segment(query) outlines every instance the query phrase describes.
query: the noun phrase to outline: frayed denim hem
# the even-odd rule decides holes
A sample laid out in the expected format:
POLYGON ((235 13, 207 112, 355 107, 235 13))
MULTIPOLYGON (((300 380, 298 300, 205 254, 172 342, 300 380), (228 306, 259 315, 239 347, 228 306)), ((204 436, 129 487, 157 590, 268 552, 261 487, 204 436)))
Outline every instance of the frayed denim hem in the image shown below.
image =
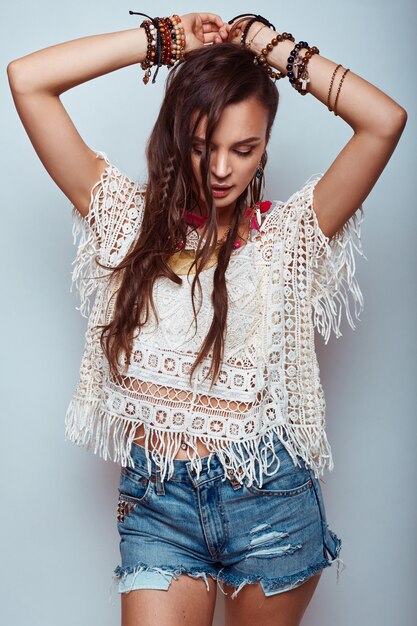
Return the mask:
POLYGON ((243 577, 230 573, 225 572, 221 569, 218 573, 218 582, 221 581, 236 587, 231 596, 232 600, 246 584, 260 583, 264 592, 265 596, 273 595, 287 591, 296 587, 321 570, 332 564, 327 560, 323 560, 317 564, 309 567, 299 573, 288 576, 272 578, 268 578, 262 575, 255 575, 243 577))
POLYGON ((217 578, 217 569, 203 571, 199 568, 186 568, 182 566, 174 567, 168 565, 156 566, 149 566, 141 561, 135 566, 124 567, 118 566, 115 569, 110 591, 110 600, 116 585, 119 593, 127 593, 133 590, 143 588, 168 590, 171 583, 172 578, 177 579, 182 572, 195 578, 203 578, 208 592, 210 590, 207 576, 211 576, 215 581, 217 578), (137 575, 143 572, 150 574, 158 575, 146 584, 149 586, 134 586, 137 575), (127 578, 132 578, 129 588, 127 588, 126 581, 127 578))
POLYGON ((239 576, 224 571, 225 567, 219 570, 213 569, 202 570, 198 568, 186 568, 182 566, 174 567, 168 565, 156 566, 150 566, 141 562, 135 566, 125 567, 117 566, 114 571, 110 594, 110 598, 117 583, 119 593, 127 593, 133 590, 143 588, 168 590, 171 583, 172 578, 177 579, 179 575, 184 574, 197 578, 203 578, 209 592, 208 576, 217 581, 218 586, 224 595, 229 595, 222 587, 221 582, 235 587, 230 599, 235 598, 241 589, 247 584, 254 584, 260 582, 265 596, 274 595, 295 588, 323 569, 330 566, 335 561, 341 562, 345 566, 340 558, 336 558, 330 561, 326 559, 294 575, 274 578, 268 578, 262 575, 239 576), (150 575, 150 580, 143 586, 135 587, 135 579, 142 571, 150 575), (126 585, 126 578, 132 578, 130 585, 126 585), (151 576, 156 573, 156 577, 151 576))

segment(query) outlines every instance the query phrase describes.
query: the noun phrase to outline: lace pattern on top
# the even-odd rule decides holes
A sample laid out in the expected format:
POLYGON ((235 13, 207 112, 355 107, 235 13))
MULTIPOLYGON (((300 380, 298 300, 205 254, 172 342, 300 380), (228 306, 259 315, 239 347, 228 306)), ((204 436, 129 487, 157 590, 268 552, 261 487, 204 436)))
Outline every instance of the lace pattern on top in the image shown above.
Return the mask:
POLYGON ((77 253, 73 263, 71 292, 74 284, 80 295, 81 305, 77 308, 84 317, 88 317, 91 306, 91 297, 95 292, 98 286, 98 279, 106 276, 110 273, 96 265, 96 256, 101 263, 114 267, 125 257, 132 242, 132 237, 139 231, 143 215, 143 197, 145 190, 145 186, 139 184, 120 172, 115 166, 111 164, 104 152, 96 151, 97 157, 104 159, 107 165, 100 178, 91 190, 89 211, 85 219, 73 205, 72 210, 73 226, 72 231, 74 244, 78 241, 77 253))
MULTIPOLYGON (((328 340, 331 329, 340 337, 341 307, 345 305, 349 324, 355 328, 349 311, 348 296, 354 297, 356 318, 363 308, 363 299, 355 275, 353 247, 364 257, 360 242, 360 224, 355 215, 331 241, 321 232, 313 207, 313 189, 323 173, 310 180, 286 202, 276 201, 264 216, 259 232, 255 231, 246 245, 232 253, 226 276, 229 300, 228 323, 220 378, 211 389, 208 376, 211 354, 197 368, 191 387, 187 376, 211 322, 213 310, 211 300, 214 266, 201 272, 202 300, 197 299, 197 328, 192 313, 190 288, 193 277, 182 276, 181 286, 161 276, 154 284, 154 296, 159 318, 159 326, 151 310, 149 321, 134 341, 131 363, 127 371, 122 360, 116 381, 110 377, 108 365, 100 348, 95 325, 111 318, 112 306, 104 313, 111 297, 106 276, 95 268, 95 255, 109 264, 120 262, 138 235, 143 214, 143 188, 110 164, 104 153, 97 153, 108 165, 91 200, 88 220, 77 219, 76 224, 83 224, 73 274, 73 284, 77 284, 82 300, 81 312, 89 311, 88 297, 97 290, 95 301, 89 316, 79 382, 66 413, 66 438, 122 465, 134 465, 130 450, 138 422, 144 425, 146 451, 149 467, 151 456, 160 468, 162 480, 172 475, 174 458, 183 438, 190 445, 189 458, 198 474, 202 464, 196 448, 198 438, 204 442, 210 453, 218 456, 225 469, 261 486, 263 476, 276 472, 279 460, 272 451, 277 434, 297 465, 301 456, 318 477, 326 466, 333 470, 333 461, 325 430, 325 402, 314 345, 314 327, 328 340), (273 457, 267 465, 269 450, 273 457), (150 440, 155 449, 149 450, 150 440)), ((191 235, 187 245, 193 247, 197 242, 191 235)))

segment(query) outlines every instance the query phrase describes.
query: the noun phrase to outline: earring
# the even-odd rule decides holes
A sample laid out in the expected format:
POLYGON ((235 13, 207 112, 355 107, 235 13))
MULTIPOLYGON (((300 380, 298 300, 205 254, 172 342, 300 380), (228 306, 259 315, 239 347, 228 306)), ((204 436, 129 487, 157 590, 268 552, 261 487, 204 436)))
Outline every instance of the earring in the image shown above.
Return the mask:
POLYGON ((256 178, 260 179, 263 174, 263 170, 264 171, 261 163, 260 163, 256 171, 256 178))
POLYGON ((255 175, 250 184, 250 194, 251 198, 250 200, 252 208, 256 204, 260 202, 262 198, 265 186, 264 171, 262 163, 262 159, 257 168, 255 175))

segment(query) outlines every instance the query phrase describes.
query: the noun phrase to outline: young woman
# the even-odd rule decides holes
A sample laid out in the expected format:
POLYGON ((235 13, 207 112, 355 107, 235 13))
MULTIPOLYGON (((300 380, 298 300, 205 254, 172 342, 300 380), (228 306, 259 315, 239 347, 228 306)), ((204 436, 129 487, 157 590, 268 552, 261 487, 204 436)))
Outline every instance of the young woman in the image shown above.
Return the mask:
MULTIPOLYGON (((79 381, 66 416, 66 438, 121 464, 117 519, 122 563, 113 572, 122 596, 122 625, 178 624, 211 625, 218 586, 225 595, 227 625, 298 626, 324 568, 340 560, 341 539, 328 527, 319 478, 326 466, 331 470, 333 461, 324 426, 325 405, 314 346, 314 327, 328 340, 331 330, 339 337, 342 307, 353 329, 348 298, 353 298, 357 319, 364 303, 355 275, 354 248, 363 256, 360 240, 362 205, 392 155, 407 120, 406 110, 380 90, 341 65, 322 57, 317 48, 279 31, 263 16, 238 16, 226 24, 218 14, 194 13, 146 19, 137 28, 73 40, 32 53, 9 63, 8 76, 18 114, 42 163, 73 205, 74 235, 79 237, 73 280, 80 292, 82 313, 89 318, 79 381), (103 153, 88 148, 59 100, 64 91, 100 75, 141 62, 146 85, 156 64, 170 67, 162 106, 146 147, 148 178, 142 184, 126 176, 103 153), (299 95, 311 94, 352 127, 354 134, 326 172, 309 180, 285 202, 264 200, 266 151, 278 106, 277 79, 287 78, 299 95)), ((290 167, 298 167, 296 150, 289 154, 290 167)), ((294 123, 294 141, 301 145, 294 123)))

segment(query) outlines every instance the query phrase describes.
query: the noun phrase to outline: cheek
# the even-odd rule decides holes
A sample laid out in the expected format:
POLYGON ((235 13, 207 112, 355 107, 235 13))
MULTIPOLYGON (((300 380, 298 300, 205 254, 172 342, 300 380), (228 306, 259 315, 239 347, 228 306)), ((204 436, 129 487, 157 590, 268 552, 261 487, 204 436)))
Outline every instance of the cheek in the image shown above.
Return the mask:
POLYGON ((255 175, 258 163, 258 160, 254 159, 248 159, 248 163, 243 163, 239 168, 239 178, 241 183, 243 187, 249 184, 249 183, 255 175))

